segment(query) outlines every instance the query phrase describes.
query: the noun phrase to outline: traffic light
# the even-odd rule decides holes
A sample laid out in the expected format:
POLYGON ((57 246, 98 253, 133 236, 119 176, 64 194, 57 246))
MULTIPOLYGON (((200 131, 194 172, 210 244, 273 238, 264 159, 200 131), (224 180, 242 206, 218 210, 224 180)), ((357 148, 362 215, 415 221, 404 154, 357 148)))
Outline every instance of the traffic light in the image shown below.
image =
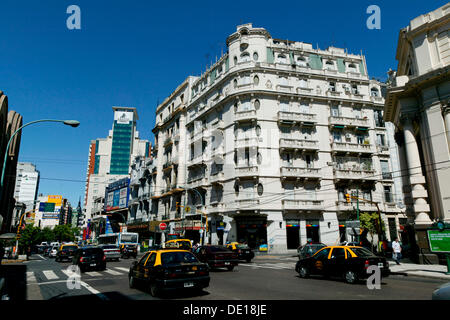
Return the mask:
POLYGON ((347 204, 348 203, 352 202, 351 201, 351 199, 350 194, 346 193, 348 194, 345 194, 347 204))
POLYGON ((176 208, 179 209, 180 207, 180 203, 178 202, 176 202, 176 208))

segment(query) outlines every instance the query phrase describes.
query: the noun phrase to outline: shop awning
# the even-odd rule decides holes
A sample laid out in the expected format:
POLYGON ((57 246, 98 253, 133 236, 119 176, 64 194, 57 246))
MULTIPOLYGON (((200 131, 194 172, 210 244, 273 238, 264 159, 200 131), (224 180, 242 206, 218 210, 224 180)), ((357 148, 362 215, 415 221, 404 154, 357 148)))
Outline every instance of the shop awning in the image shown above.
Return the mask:
POLYGON ((333 128, 338 129, 344 129, 344 125, 334 125, 333 128))
POLYGON ((357 127, 357 130, 364 131, 368 131, 368 128, 366 127, 357 127))

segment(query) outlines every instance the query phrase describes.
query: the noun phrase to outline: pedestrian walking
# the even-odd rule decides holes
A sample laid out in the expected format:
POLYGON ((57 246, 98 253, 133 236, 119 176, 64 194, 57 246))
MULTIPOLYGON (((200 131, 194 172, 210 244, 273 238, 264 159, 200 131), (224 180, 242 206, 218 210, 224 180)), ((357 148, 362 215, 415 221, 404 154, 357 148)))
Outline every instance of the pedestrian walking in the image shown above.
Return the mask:
POLYGON ((393 254, 393 258, 397 265, 400 265, 400 262, 399 262, 402 256, 401 255, 401 251, 402 249, 397 237, 394 241, 392 244, 393 254))

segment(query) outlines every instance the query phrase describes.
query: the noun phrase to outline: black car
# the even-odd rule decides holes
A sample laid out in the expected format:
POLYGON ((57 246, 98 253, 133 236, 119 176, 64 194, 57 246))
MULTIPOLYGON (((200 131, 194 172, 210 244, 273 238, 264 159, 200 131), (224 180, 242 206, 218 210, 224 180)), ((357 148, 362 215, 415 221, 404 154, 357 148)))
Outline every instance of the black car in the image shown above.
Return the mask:
POLYGON ((295 270, 299 273, 300 277, 305 278, 311 275, 321 275, 327 277, 342 277, 348 283, 355 283, 360 279, 365 279, 371 275, 366 270, 373 265, 379 267, 381 272, 381 277, 386 277, 390 275, 389 265, 385 258, 377 256, 365 248, 352 246, 333 246, 331 247, 326 247, 320 250, 311 257, 299 260, 296 265, 295 270))
POLYGON ((236 265, 238 265, 238 254, 228 249, 223 246, 215 245, 208 245, 204 246, 200 246, 195 249, 194 252, 196 256, 200 261, 208 264, 210 268, 217 268, 224 267, 231 271, 233 270, 236 265))
POLYGON ((313 255, 319 250, 325 247, 326 247, 326 245, 322 243, 318 242, 311 242, 299 247, 297 250, 299 258, 300 259, 308 258, 309 257, 313 255))
POLYGON ((135 288, 138 283, 143 283, 149 289, 152 296, 158 296, 162 290, 179 289, 188 289, 201 290, 209 285, 210 279, 208 266, 198 260, 192 252, 184 250, 159 250, 146 252, 139 261, 134 261, 131 266, 129 272, 129 284, 130 288, 135 288))
POLYGON ((57 253, 55 259, 56 262, 67 260, 70 261, 73 259, 74 254, 78 247, 77 245, 62 245, 60 249, 57 253))
POLYGON ((102 248, 91 246, 93 247, 85 247, 79 248, 75 251, 72 262, 73 265, 77 265, 80 269, 81 272, 92 269, 99 270, 106 270, 106 257, 104 253, 102 248))
POLYGON ((133 257, 135 260, 137 256, 137 245, 131 244, 123 244, 120 246, 120 250, 121 258, 125 258, 127 259, 131 257, 133 257))
POLYGON ((238 259, 240 260, 244 260, 247 262, 251 262, 255 255, 254 253, 248 245, 236 242, 233 242, 226 245, 226 248, 238 254, 238 259))

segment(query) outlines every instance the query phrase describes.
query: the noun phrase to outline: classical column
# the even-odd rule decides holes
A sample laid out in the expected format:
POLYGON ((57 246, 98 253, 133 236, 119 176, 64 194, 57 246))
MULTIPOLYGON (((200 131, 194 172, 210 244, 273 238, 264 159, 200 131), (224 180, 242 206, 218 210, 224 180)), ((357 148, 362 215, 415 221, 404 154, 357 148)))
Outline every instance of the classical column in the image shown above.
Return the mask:
POLYGON ((446 105, 448 106, 443 107, 443 111, 445 127, 447 136, 447 141, 449 149, 450 151, 450 105, 446 105))
POLYGON ((418 148, 414 133, 412 118, 403 118, 404 122, 403 128, 404 130, 405 148, 408 167, 409 178, 411 187, 411 196, 414 202, 415 222, 417 224, 429 224, 432 222, 428 214, 430 211, 430 207, 426 200, 427 196, 427 191, 424 186, 426 182, 422 172, 420 157, 418 148))
POLYGON ((179 135, 178 154, 178 164, 177 183, 177 187, 182 187, 183 189, 186 185, 185 176, 186 178, 186 159, 187 155, 186 134, 186 127, 185 125, 186 121, 185 119, 186 117, 184 112, 180 114, 179 123, 179 135))
POLYGON ((165 186, 163 182, 163 163, 164 159, 163 155, 164 151, 163 142, 164 144, 163 138, 163 134, 161 130, 162 129, 158 130, 158 141, 157 162, 157 172, 155 190, 155 196, 160 196, 163 192, 163 188, 164 190, 165 186))

